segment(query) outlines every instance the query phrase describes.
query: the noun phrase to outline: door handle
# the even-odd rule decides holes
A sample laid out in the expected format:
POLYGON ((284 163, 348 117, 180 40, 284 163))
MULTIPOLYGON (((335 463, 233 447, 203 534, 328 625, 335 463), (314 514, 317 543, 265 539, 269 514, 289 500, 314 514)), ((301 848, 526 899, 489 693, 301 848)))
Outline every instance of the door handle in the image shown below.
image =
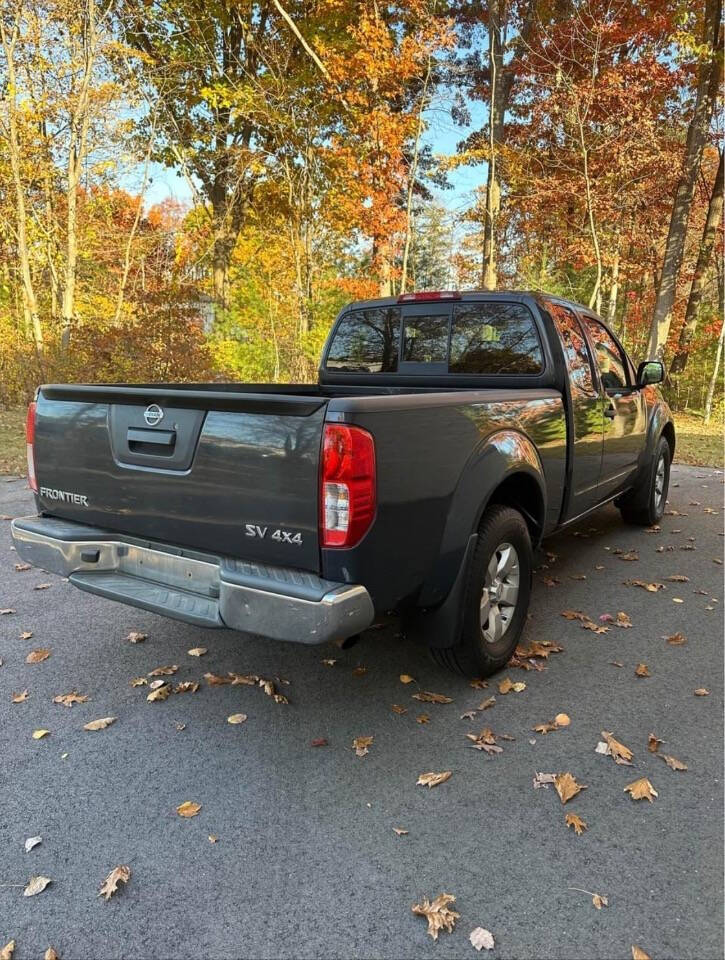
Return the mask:
POLYGON ((604 411, 604 416, 610 419, 614 419, 617 413, 615 406, 611 403, 604 411))

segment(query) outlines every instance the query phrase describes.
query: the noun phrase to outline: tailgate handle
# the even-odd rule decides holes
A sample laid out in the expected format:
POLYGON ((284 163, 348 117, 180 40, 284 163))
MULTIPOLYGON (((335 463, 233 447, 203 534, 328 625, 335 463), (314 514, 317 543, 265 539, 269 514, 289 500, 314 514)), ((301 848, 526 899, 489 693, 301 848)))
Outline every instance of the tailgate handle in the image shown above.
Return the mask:
MULTIPOLYGON (((132 428, 128 428, 127 439, 129 449, 144 452, 143 447, 164 447, 169 448, 169 455, 176 441, 176 431, 150 430, 132 428)), ((152 453, 157 451, 150 450, 147 452, 152 453)))

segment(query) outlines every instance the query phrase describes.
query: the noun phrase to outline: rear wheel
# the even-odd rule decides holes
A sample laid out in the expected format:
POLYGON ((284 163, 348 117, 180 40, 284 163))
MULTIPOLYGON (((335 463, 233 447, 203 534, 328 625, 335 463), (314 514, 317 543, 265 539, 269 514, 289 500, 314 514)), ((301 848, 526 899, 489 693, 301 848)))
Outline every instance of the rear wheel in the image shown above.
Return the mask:
POLYGON ((528 527, 522 515, 510 507, 495 504, 485 512, 478 533, 478 539, 472 560, 464 603, 465 607, 463 628, 458 642, 449 648, 431 648, 431 655, 436 662, 458 673, 469 676, 487 676, 506 665, 515 649, 525 625, 531 589, 532 565, 532 550, 528 527))
POLYGON ((617 504, 625 521, 633 524, 651 526, 659 522, 664 514, 669 485, 671 456, 669 444, 665 438, 661 436, 650 469, 635 488, 627 493, 617 504))

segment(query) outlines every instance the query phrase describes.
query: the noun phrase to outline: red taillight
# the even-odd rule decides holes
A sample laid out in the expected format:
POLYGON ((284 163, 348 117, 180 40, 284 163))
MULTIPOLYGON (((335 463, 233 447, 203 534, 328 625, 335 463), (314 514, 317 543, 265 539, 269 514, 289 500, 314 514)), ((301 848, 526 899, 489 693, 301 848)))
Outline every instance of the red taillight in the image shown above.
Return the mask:
POLYGON ((398 303, 433 301, 454 300, 461 300, 461 293, 457 291, 424 291, 424 292, 401 294, 397 299, 398 303))
POLYGON ((28 480, 30 486, 33 491, 38 492, 38 486, 35 470, 34 453, 35 432, 36 402, 34 401, 29 404, 26 421, 26 444, 27 458, 28 480))
POLYGON ((376 477, 374 440, 371 434, 361 428, 339 424, 326 424, 324 431, 321 471, 320 539, 322 547, 350 547, 359 542, 372 523, 376 509, 376 477))

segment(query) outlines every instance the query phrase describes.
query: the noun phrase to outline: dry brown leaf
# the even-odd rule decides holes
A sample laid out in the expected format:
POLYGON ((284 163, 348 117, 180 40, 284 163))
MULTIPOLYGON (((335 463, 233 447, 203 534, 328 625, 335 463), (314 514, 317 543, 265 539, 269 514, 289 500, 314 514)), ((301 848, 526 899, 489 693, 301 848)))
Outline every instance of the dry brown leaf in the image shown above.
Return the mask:
POLYGON ((327 738, 319 738, 312 740, 310 745, 313 747, 320 747, 327 746, 328 742, 327 738))
POLYGON ((152 690, 147 696, 147 701, 152 702, 158 702, 166 700, 171 692, 171 686, 167 683, 163 683, 157 688, 152 690))
POLYGON ((672 645, 683 645, 687 642, 687 638, 681 633, 679 632, 665 638, 667 642, 672 645))
POLYGON ((666 588, 664 584, 656 582, 647 582, 637 579, 625 580, 623 585, 635 586, 639 587, 649 592, 657 592, 666 588))
POLYGON ((416 682, 412 676, 405 674, 401 674, 399 678, 401 683, 406 684, 416 682))
POLYGON ((184 818, 190 818, 196 816, 202 808, 200 804, 190 801, 185 801, 176 808, 176 811, 178 815, 184 818))
POLYGON ((145 633, 133 631, 127 635, 126 640, 131 643, 136 644, 146 641, 149 636, 145 633))
POLYGON ((47 729, 36 729, 32 734, 32 738, 35 740, 39 740, 43 738, 51 732, 47 729))
POLYGON ((447 697, 443 695, 426 691, 422 691, 412 695, 413 699, 424 702, 440 704, 447 704, 453 702, 452 698, 447 697))
POLYGON ((533 731, 540 733, 543 735, 547 734, 547 733, 556 731, 560 728, 556 723, 552 722, 545 722, 534 726, 533 731))
POLYGON ((247 719, 247 715, 243 713, 237 713, 231 715, 227 717, 227 723, 234 725, 238 725, 244 723, 247 719))
POLYGON ((373 744, 374 738, 373 736, 361 736, 355 738, 352 744, 356 754, 359 757, 363 757, 369 753, 369 747, 373 744))
POLYGON ((651 956, 642 949, 636 945, 632 945, 631 949, 632 951, 632 960, 651 960, 651 956))
POLYGON ((200 688, 200 683, 193 681, 184 681, 177 684, 172 691, 173 693, 178 694, 188 692, 197 692, 200 688))
POLYGON ((569 716, 565 713, 560 713, 555 716, 554 721, 559 727, 566 727, 570 725, 571 721, 569 716))
POLYGON ((17 563, 13 566, 16 572, 25 572, 31 569, 31 565, 27 563, 17 563))
POLYGON ((685 771, 688 769, 686 765, 673 756, 665 754, 657 754, 673 771, 685 771))
POLYGON ((651 783, 646 777, 643 777, 629 784, 624 788, 624 792, 629 792, 632 799, 635 800, 646 799, 652 804, 653 798, 659 796, 651 783))
POLYGON ((479 704, 478 710, 483 711, 491 708, 495 705, 496 701, 495 697, 491 696, 486 699, 479 704))
POLYGON ((336 663, 337 659, 328 658, 320 660, 322 664, 329 667, 333 667, 336 663))
POLYGON ((708 696, 710 692, 706 688, 702 687, 695 690, 694 693, 695 696, 708 696))
POLYGON ((403 715, 403 714, 407 713, 407 708, 399 704, 393 704, 390 709, 395 713, 399 715, 403 715))
POLYGON ((26 657, 25 662, 29 664, 36 664, 45 661, 51 655, 50 650, 41 648, 31 651, 26 657))
POLYGON ((609 631, 609 626, 599 626, 591 620, 581 621, 581 627, 594 633, 598 635, 604 634, 609 631))
POLYGON ((615 623, 617 627, 624 628, 631 628, 632 624, 631 619, 627 613, 623 611, 618 611, 615 623))
POLYGON ((424 713, 416 716, 416 722, 420 724, 426 724, 430 722, 430 716, 424 713))
POLYGON ((98 895, 103 897, 107 900, 118 891, 118 884, 121 882, 125 884, 129 882, 131 875, 131 871, 129 867, 125 865, 121 865, 116 867, 111 871, 102 885, 98 895))
POLYGON ((648 667, 646 663, 639 663, 635 669, 635 675, 641 678, 651 677, 648 667))
POLYGON ((445 782, 452 776, 452 771, 439 772, 441 773, 430 772, 419 775, 416 785, 423 785, 432 788, 445 782))
POLYGON ((367 672, 367 667, 363 665, 358 665, 360 666, 355 667, 352 671, 353 676, 364 676, 367 672))
POLYGON ((586 614, 581 611, 571 610, 566 610, 561 612, 561 616, 568 620, 577 620, 581 622, 591 620, 586 614))
POLYGON ((145 677, 135 677, 130 682, 131 687, 137 687, 146 685, 149 683, 145 677))
POLYGON ((168 681, 166 681, 161 679, 157 679, 152 681, 148 684, 150 690, 156 690, 161 687, 168 685, 168 681))
POLYGON ((508 676, 499 681, 498 688, 500 694, 505 695, 512 691, 517 693, 521 692, 526 688, 526 684, 523 682, 512 682, 508 676))
POLYGON ((472 688, 477 689, 488 689, 488 682, 482 678, 475 678, 470 681, 469 684, 472 688))
POLYGON ((31 631, 22 631, 19 637, 20 640, 27 640, 33 637, 33 632, 31 631))
POLYGON ((29 698, 29 693, 27 689, 26 689, 19 693, 12 693, 11 698, 12 703, 19 703, 27 701, 29 698))
POLYGON ((665 579, 670 582, 689 582, 690 578, 684 575, 675 574, 670 576, 665 579))
POLYGON ((95 731, 104 730, 113 723, 116 719, 115 717, 105 717, 84 724, 83 729, 89 731, 95 731))
POLYGON ((477 712, 474 708, 461 714, 459 719, 464 719, 473 720, 475 717, 477 712))
POLYGON ((187 651, 188 656, 197 657, 197 658, 202 656, 208 652, 208 648, 202 647, 195 647, 187 651))
POLYGON ((38 591, 49 589, 52 585, 49 583, 42 583, 34 585, 33 590, 38 591))
POLYGON ((622 743, 615 739, 611 732, 601 731, 601 735, 608 747, 608 753, 614 758, 615 762, 626 765, 631 765, 631 761, 633 757, 632 751, 622 743))
POLYGON ((409 831, 405 829, 396 827, 392 828, 396 835, 401 836, 408 835, 409 831))
POLYGON ((565 804, 581 791, 587 788, 586 786, 578 783, 571 773, 565 772, 556 774, 554 782, 555 788, 560 798, 562 804, 565 804))
POLYGON ((594 893, 592 896, 592 903, 596 909, 600 910, 603 906, 608 908, 608 897, 594 893))
POLYGON ((80 695, 74 691, 64 695, 59 695, 53 698, 53 703, 61 704, 67 707, 71 707, 77 703, 84 703, 88 701, 89 697, 84 695, 80 695))
POLYGON ((29 897, 34 896, 44 891, 52 881, 51 878, 43 876, 32 876, 23 891, 23 897, 29 897))
POLYGON ((477 734, 466 734, 467 738, 472 741, 474 748, 483 751, 490 755, 494 755, 503 752, 501 747, 496 745, 496 739, 491 729, 486 727, 477 734))
POLYGON ((208 684, 213 686, 218 685, 232 684, 232 678, 227 676, 216 675, 212 673, 204 673, 204 679, 206 679, 208 684))
POLYGON ((567 827, 572 827, 578 837, 580 835, 587 829, 587 823, 576 814, 570 813, 565 814, 565 823, 567 827))
POLYGON ((281 704, 288 704, 289 702, 288 698, 284 695, 278 692, 277 691, 274 684, 271 680, 266 680, 259 677, 258 684, 263 690, 266 695, 274 699, 275 702, 281 704))
POLYGON ((494 949, 495 943, 493 935, 487 930, 481 927, 477 927, 469 934, 469 940, 474 948, 478 951, 483 949, 490 950, 494 949))
POLYGON ((174 666, 160 667, 156 668, 148 673, 148 676, 152 677, 156 677, 167 676, 175 674, 178 670, 178 665, 172 665, 174 666))
POLYGON ((660 745, 666 741, 657 738, 654 733, 650 733, 648 739, 648 750, 652 753, 657 753, 660 745))
POLYGON ((59 956, 53 947, 49 946, 44 954, 43 960, 60 960, 59 956))
POLYGON ((538 772, 534 775, 533 782, 534 789, 544 788, 548 789, 548 786, 555 783, 556 779, 556 775, 551 773, 538 772))
POLYGON ((16 943, 15 939, 11 939, 4 947, 0 948, 0 960, 12 960, 12 956, 15 949, 16 943))
POLYGON ((218 837, 215 835, 209 835, 208 837, 208 841, 212 844, 214 844, 218 842, 218 837))
POLYGON ((254 674, 245 675, 232 672, 227 673, 227 682, 231 683, 232 686, 237 685, 257 686, 260 682, 260 679, 258 675, 254 674))
POLYGON ((442 892, 432 902, 425 898, 421 904, 413 904, 412 909, 414 914, 426 917, 428 923, 427 932, 436 941, 440 931, 452 932, 456 921, 461 915, 457 912, 449 909, 449 905, 455 902, 456 897, 442 892))

